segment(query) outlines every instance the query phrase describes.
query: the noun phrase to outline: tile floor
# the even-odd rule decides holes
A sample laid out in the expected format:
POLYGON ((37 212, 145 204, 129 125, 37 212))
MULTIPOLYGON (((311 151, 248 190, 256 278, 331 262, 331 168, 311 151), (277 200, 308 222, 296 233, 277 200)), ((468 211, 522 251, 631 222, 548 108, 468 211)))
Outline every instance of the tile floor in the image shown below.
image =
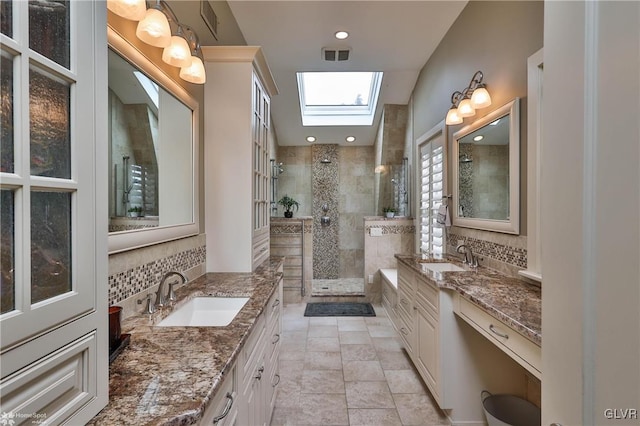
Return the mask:
POLYGON ((415 370, 401 346, 401 342, 383 308, 375 305, 377 317, 304 317, 305 303, 284 306, 282 343, 280 358, 280 372, 281 380, 271 425, 365 425, 369 426, 380 425, 449 425, 447 419, 439 409, 415 370))

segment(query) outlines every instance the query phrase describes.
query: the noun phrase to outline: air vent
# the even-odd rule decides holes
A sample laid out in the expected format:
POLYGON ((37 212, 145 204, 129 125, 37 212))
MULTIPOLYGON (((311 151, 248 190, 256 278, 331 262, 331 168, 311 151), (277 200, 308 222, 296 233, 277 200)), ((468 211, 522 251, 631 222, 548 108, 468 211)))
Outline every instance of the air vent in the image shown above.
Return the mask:
POLYGON ((214 11, 209 1, 210 0, 201 0, 200 13, 205 23, 209 29, 216 40, 218 40, 217 31, 218 25, 218 21, 217 16, 214 11))
POLYGON ((325 61, 333 62, 340 61, 345 61, 349 60, 350 53, 351 49, 349 48, 330 48, 326 47, 322 49, 322 56, 325 61))

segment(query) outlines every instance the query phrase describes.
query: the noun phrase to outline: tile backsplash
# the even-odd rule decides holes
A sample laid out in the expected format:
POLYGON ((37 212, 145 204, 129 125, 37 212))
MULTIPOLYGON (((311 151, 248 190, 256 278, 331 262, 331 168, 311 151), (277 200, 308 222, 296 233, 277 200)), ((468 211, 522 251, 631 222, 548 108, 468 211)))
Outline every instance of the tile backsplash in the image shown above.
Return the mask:
POLYGON ((163 274, 171 270, 176 270, 187 274, 188 278, 193 279, 203 273, 206 260, 206 247, 204 234, 196 236, 117 254, 111 255, 109 259, 109 305, 120 304, 138 294, 150 290, 158 285, 163 274))

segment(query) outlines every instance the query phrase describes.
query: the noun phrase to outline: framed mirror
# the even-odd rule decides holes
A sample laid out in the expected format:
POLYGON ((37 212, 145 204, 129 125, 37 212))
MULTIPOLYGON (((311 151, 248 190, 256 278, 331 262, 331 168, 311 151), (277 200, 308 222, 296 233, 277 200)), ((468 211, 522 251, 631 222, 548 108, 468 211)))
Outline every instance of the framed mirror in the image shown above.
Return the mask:
POLYGON ((452 211, 453 225, 458 226, 514 234, 519 234, 519 210, 520 198, 519 189, 520 161, 519 98, 512 101, 464 128, 454 134, 453 151, 453 197, 454 205, 452 211))
POLYGON ((114 253, 184 237, 198 234, 197 173, 197 132, 198 102, 186 91, 109 26, 108 80, 109 184, 109 252, 114 253))

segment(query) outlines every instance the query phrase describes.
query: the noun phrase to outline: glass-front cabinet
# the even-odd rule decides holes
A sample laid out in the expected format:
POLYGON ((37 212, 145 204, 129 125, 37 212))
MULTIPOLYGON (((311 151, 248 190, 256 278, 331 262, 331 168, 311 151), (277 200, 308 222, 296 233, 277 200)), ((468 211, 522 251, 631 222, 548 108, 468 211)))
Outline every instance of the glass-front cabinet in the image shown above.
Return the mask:
POLYGON ((106 56, 106 35, 95 29, 97 25, 106 26, 106 10, 98 2, 51 0, 47 1, 1 1, 1 94, 0 199, 1 277, 0 328, 1 353, 0 412, 15 425, 30 419, 56 423, 71 419, 76 422, 90 419, 106 402, 106 294, 100 294, 106 287, 106 237, 96 233, 96 223, 102 216, 97 195, 102 182, 96 159, 102 156, 105 111, 99 103, 105 100, 101 82, 106 56))

